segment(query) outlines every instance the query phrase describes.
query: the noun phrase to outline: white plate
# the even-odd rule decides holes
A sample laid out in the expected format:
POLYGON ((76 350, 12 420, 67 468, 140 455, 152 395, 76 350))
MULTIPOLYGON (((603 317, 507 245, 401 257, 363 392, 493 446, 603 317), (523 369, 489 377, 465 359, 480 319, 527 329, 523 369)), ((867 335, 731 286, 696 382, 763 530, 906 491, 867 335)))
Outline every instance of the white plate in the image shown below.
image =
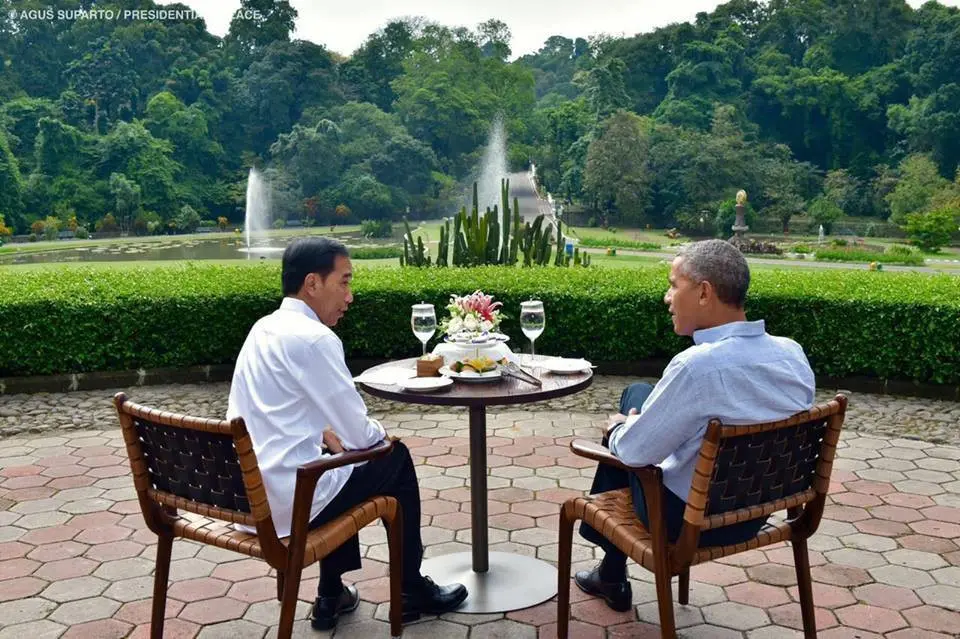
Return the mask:
POLYGON ((453 385, 453 380, 447 377, 415 377, 403 381, 398 384, 402 389, 414 391, 427 392, 438 390, 453 385))
POLYGON ((392 366, 374 371, 367 370, 360 375, 354 378, 354 381, 368 384, 385 385, 390 385, 399 384, 405 380, 416 376, 416 370, 411 368, 402 368, 398 366, 392 366))
POLYGON ((554 374, 574 374, 584 372, 591 369, 592 363, 582 358, 561 358, 557 357, 544 360, 536 365, 554 374))
POLYGON ((499 368, 492 371, 488 371, 483 373, 477 373, 472 371, 456 373, 447 366, 444 366, 439 369, 440 374, 446 377, 459 381, 471 383, 476 383, 493 382, 499 380, 502 374, 499 368))
POLYGON ((468 334, 459 334, 453 337, 449 336, 445 337, 445 342, 466 345, 480 345, 502 343, 509 341, 509 336, 499 333, 489 333, 487 334, 482 334, 472 337, 468 334))

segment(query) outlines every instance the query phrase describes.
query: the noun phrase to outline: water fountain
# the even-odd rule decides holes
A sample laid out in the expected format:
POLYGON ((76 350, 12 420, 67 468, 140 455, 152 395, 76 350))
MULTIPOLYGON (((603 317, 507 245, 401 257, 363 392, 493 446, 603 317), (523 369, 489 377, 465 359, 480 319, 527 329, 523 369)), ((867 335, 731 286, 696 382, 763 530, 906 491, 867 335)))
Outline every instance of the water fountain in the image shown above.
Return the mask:
POLYGON ((270 216, 270 198, 269 185, 260 172, 255 168, 251 168, 248 175, 248 182, 246 192, 245 219, 244 224, 245 247, 239 250, 246 253, 250 260, 257 254, 273 253, 284 250, 280 247, 258 246, 253 243, 263 237, 264 233, 268 228, 270 216))
POLYGON ((498 115, 493 121, 487 146, 484 152, 477 181, 478 187, 478 202, 481 213, 486 207, 492 207, 500 204, 501 194, 501 179, 508 177, 508 172, 506 152, 506 132, 502 116, 498 115))

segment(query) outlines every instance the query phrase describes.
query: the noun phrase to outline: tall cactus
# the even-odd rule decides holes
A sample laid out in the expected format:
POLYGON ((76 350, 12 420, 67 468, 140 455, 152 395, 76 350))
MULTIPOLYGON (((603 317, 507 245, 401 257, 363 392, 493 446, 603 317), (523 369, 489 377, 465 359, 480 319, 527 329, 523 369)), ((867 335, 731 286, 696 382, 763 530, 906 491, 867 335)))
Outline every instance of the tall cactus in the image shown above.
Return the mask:
POLYGON ((415 243, 409 223, 404 216, 403 220, 405 228, 404 243, 404 254, 401 258, 401 265, 405 266, 428 267, 431 265, 431 259, 420 235, 417 237, 415 243))
POLYGON ((443 224, 440 230, 440 237, 438 249, 438 253, 436 263, 437 267, 444 267, 448 266, 448 257, 450 234, 450 224, 449 219, 444 219, 443 224))
POLYGON ((511 214, 509 196, 509 180, 501 179, 501 203, 503 211, 502 232, 502 236, 500 242, 499 265, 514 264, 510 261, 511 247, 511 214))

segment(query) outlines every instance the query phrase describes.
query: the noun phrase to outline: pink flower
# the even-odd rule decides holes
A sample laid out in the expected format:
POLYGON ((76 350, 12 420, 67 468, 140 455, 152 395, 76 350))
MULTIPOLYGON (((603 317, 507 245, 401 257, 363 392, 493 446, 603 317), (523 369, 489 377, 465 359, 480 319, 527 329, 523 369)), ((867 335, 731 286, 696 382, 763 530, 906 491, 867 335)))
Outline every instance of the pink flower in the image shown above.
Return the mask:
POLYGON ((481 291, 477 290, 472 295, 461 298, 461 307, 465 312, 469 312, 473 311, 479 314, 482 319, 492 322, 495 320, 495 314, 502 305, 502 302, 493 302, 493 296, 483 294, 481 291))

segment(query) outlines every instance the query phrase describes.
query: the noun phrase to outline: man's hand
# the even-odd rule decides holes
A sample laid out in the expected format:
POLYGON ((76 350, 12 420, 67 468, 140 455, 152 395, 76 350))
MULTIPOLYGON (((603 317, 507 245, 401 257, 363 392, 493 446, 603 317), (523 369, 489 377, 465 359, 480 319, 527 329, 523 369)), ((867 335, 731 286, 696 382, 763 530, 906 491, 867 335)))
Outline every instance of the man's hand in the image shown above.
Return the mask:
POLYGON ((332 453, 335 454, 341 453, 345 451, 341 441, 332 428, 328 426, 328 427, 324 429, 322 436, 324 446, 332 453))
MULTIPOLYGON (((627 417, 628 416, 618 413, 609 416, 608 423, 603 432, 604 435, 608 434, 612 429, 626 421, 627 417)), ((628 415, 634 415, 638 413, 637 408, 632 408, 628 411, 628 415)))

